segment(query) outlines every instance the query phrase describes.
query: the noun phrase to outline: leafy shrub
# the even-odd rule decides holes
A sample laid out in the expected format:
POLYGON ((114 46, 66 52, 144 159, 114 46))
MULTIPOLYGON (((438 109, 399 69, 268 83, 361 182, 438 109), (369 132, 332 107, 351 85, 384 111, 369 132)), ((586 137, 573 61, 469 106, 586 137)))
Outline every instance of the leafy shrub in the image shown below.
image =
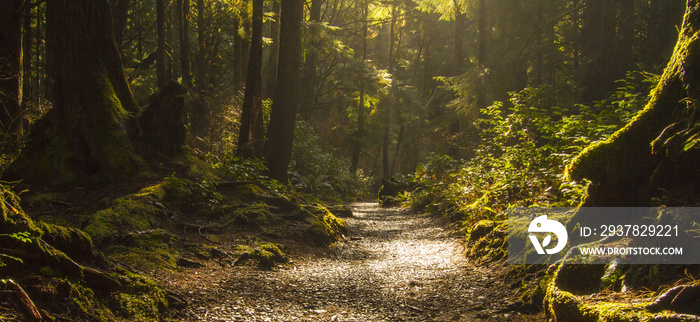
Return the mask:
POLYGON ((364 176, 361 171, 353 174, 349 162, 335 156, 333 152, 324 152, 319 139, 310 126, 303 122, 297 122, 290 173, 290 179, 295 188, 303 192, 316 194, 322 197, 347 199, 356 198, 367 195, 365 188, 369 179, 364 176))
POLYGON ((576 104, 566 107, 550 106, 551 96, 557 94, 549 87, 530 88, 511 94, 508 102, 497 102, 482 111, 475 124, 481 131, 482 140, 472 159, 460 162, 443 155, 432 155, 426 163, 420 165, 410 179, 421 184, 424 188, 412 193, 410 203, 413 208, 445 215, 469 227, 481 219, 501 220, 507 208, 517 206, 572 206, 578 204, 585 191, 586 182, 565 181, 563 173, 564 166, 589 144, 606 138, 623 126, 646 104, 647 95, 637 88, 645 82, 654 83, 657 79, 653 74, 631 73, 625 80, 621 80, 617 91, 607 99, 595 102, 590 106, 576 104))

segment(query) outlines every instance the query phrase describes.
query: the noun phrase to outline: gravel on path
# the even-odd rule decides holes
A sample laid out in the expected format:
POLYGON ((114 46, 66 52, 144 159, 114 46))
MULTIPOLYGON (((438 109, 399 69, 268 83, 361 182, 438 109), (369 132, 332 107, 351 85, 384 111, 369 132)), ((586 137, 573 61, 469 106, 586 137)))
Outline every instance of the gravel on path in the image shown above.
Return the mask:
POLYGON ((511 311, 516 290, 511 290, 499 277, 498 268, 470 265, 464 254, 463 240, 442 227, 435 218, 416 214, 406 209, 378 207, 376 203, 353 203, 354 217, 347 218, 348 230, 347 240, 333 245, 324 255, 298 254, 292 253, 294 263, 265 272, 251 266, 237 267, 215 264, 187 271, 178 278, 166 281, 167 286, 188 298, 188 304, 177 317, 186 321, 472 321, 537 320, 537 318, 511 311))

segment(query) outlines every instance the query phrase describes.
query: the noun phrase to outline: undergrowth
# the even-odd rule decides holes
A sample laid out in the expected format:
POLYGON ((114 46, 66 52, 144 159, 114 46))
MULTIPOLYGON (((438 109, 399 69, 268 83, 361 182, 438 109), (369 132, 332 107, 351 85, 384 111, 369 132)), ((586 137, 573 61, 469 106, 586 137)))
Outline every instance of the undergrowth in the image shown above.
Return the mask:
POLYGON ((564 167, 581 151, 591 143, 605 139, 627 123, 647 102, 647 87, 643 84, 655 84, 658 76, 644 73, 630 73, 626 79, 619 81, 620 87, 607 99, 595 102, 590 106, 575 104, 557 106, 552 104, 557 93, 550 87, 529 88, 516 93, 511 93, 508 102, 497 102, 482 111, 474 123, 481 132, 481 140, 473 158, 460 162, 444 155, 432 155, 425 164, 419 164, 414 174, 404 179, 417 184, 422 188, 415 191, 402 193, 399 198, 403 203, 417 210, 443 215, 467 228, 482 219, 503 220, 508 208, 537 206, 550 207, 576 206, 584 195, 587 183, 565 180, 564 167))

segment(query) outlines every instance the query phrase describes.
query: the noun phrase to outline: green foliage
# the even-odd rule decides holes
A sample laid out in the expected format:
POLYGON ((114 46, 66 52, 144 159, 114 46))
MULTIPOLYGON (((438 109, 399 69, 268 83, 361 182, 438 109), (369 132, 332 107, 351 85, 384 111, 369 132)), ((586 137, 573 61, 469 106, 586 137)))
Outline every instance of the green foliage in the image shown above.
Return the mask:
POLYGON ((622 86, 608 99, 596 102, 591 107, 577 104, 569 107, 550 106, 551 98, 557 93, 550 87, 529 88, 511 95, 508 102, 497 102, 482 111, 475 124, 481 131, 482 141, 472 159, 461 163, 443 155, 433 155, 425 165, 419 165, 411 180, 419 182, 424 188, 412 193, 412 207, 435 213, 439 213, 460 221, 467 227, 482 219, 496 220, 501 219, 507 208, 517 206, 572 206, 579 203, 585 190, 585 183, 565 180, 563 168, 580 152, 591 143, 605 139, 627 123, 646 103, 645 89, 637 90, 640 76, 646 81, 653 83, 656 77, 646 74, 630 74, 628 78, 619 82, 622 86))
POLYGON ((246 159, 242 159, 238 157, 232 157, 228 158, 223 159, 225 160, 214 165, 214 168, 224 172, 226 176, 234 180, 247 181, 256 179, 265 178, 264 173, 267 169, 262 160, 252 158, 246 159))
POLYGON ((328 198, 352 199, 365 196, 369 179, 360 172, 352 173, 349 161, 336 157, 334 151, 328 152, 321 146, 319 138, 310 126, 303 122, 297 122, 290 174, 290 179, 295 188, 301 191, 328 198))
POLYGON ((210 205, 220 205, 223 201, 223 196, 216 191, 217 182, 210 180, 204 179, 200 181, 193 181, 188 179, 180 178, 173 175, 165 178, 165 186, 170 194, 169 197, 173 200, 189 200, 190 205, 200 204, 204 203, 210 205))

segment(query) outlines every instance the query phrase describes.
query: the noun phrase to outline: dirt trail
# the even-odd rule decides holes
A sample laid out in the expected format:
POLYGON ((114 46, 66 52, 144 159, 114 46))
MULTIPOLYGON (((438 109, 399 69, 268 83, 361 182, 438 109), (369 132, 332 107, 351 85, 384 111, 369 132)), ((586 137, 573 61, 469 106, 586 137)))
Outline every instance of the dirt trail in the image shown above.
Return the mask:
POLYGON ((190 302, 178 318, 191 321, 466 321, 486 319, 490 321, 521 320, 526 317, 504 309, 513 302, 504 295, 512 292, 490 269, 470 265, 464 257, 464 251, 459 239, 440 227, 433 218, 414 214, 406 210, 379 208, 375 203, 361 203, 353 205, 355 217, 347 219, 349 232, 348 241, 339 243, 324 256, 292 256, 296 259, 292 266, 271 271, 261 271, 252 267, 234 268, 208 264, 205 268, 186 271, 176 285, 170 285, 189 298, 190 302))

